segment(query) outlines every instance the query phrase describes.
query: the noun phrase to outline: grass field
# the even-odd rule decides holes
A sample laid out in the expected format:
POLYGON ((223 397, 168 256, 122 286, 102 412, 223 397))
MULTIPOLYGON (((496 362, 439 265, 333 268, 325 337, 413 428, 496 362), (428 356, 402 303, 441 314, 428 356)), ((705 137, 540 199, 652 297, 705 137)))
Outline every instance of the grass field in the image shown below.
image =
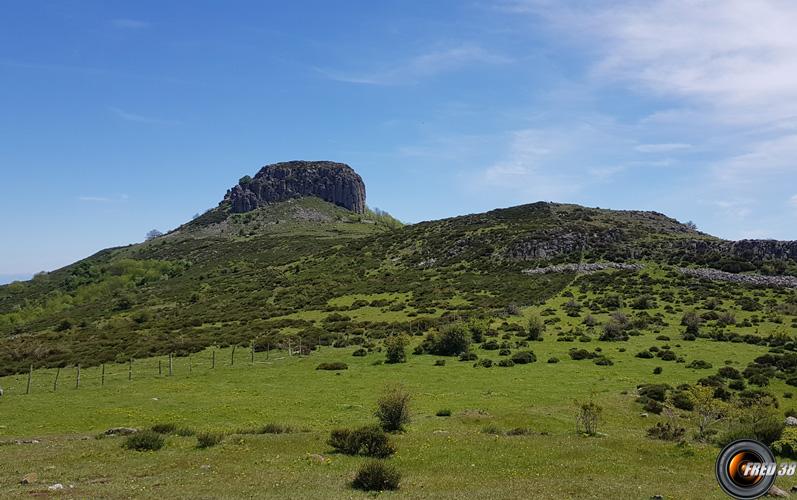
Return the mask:
MULTIPOLYGON (((641 417, 633 389, 640 383, 657 381, 664 376, 669 384, 691 383, 712 371, 688 369, 683 364, 636 358, 633 354, 654 344, 649 336, 634 337, 626 343, 599 343, 615 364, 609 367, 567 358, 572 343, 555 342, 551 335, 530 345, 539 362, 507 368, 474 368, 471 363, 446 357, 446 366, 433 366, 437 356, 410 355, 406 364, 374 365, 385 356, 375 351, 364 357, 351 357, 353 349, 324 347, 308 356, 287 356, 286 352, 257 353, 257 363, 251 366, 248 351, 239 348, 235 366, 229 366, 230 350, 217 350, 217 368, 210 370, 210 351, 193 355, 189 374, 187 358, 176 358, 172 376, 157 376, 157 359, 136 361, 133 382, 127 382, 127 365, 106 365, 106 385, 100 386, 100 368, 83 369, 80 390, 74 389, 74 371, 62 370, 58 393, 52 393, 53 370, 36 371, 31 395, 24 395, 26 376, 0 378, 7 395, 0 400, 0 494, 7 497, 42 491, 55 482, 67 487, 59 493, 77 498, 147 496, 207 498, 236 496, 348 498, 361 495, 347 486, 362 458, 333 454, 326 440, 332 428, 373 422, 374 403, 386 385, 400 381, 412 395, 413 420, 406 432, 394 437, 399 452, 390 459, 404 475, 399 492, 384 494, 420 498, 474 497, 485 498, 645 498, 659 494, 669 498, 721 498, 712 470, 717 448, 711 445, 666 443, 645 438, 645 432, 660 416, 641 417), (94 439, 97 434, 113 426, 144 428, 162 422, 231 433, 219 447, 196 450, 194 437, 169 437, 165 448, 157 452, 123 451, 120 438, 94 439), (600 437, 584 437, 574 432, 575 401, 591 399, 605 407, 600 437), (295 433, 274 435, 236 435, 236 429, 277 422, 295 428, 295 433), (498 436, 482 432, 488 424, 503 430, 526 426, 533 432, 523 436, 498 436), (323 361, 345 361, 350 369, 336 372, 314 370, 323 361), (18 485, 23 474, 38 473, 38 484, 18 485), (451 409, 452 417, 435 417, 439 409, 451 409), (664 375, 652 375, 653 366, 664 365, 664 375), (562 361, 553 365, 544 361, 554 355, 562 361), (41 442, 32 444, 14 442, 35 438, 41 442)), ((677 351, 689 359, 700 357, 718 367, 729 361, 740 368, 766 348, 701 340, 684 343, 677 351)), ((770 389, 781 394, 787 387, 777 380, 770 389)), ((478 350, 479 355, 499 359, 495 351, 478 350)))

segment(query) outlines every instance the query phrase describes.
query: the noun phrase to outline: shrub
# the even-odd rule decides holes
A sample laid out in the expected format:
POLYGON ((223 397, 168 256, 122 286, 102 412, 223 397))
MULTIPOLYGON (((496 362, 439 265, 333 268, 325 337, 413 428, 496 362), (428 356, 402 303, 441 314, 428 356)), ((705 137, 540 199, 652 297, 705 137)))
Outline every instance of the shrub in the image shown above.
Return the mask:
POLYGON ((596 357, 596 355, 584 349, 571 349, 568 354, 572 360, 577 360, 590 359, 596 357))
POLYGON ((487 424, 482 428, 481 432, 485 434, 496 435, 501 435, 502 431, 494 424, 487 424))
POLYGON ((382 429, 388 432, 395 432, 403 430, 403 426, 410 421, 409 405, 410 395, 400 386, 395 386, 387 389, 377 403, 377 407, 375 414, 381 424, 382 429))
POLYGON ((455 356, 468 351, 471 339, 469 330, 465 324, 461 323, 454 323, 443 328, 438 332, 432 332, 428 334, 422 345, 424 351, 432 354, 448 356, 455 356))
POLYGON ((592 401, 584 403, 577 403, 578 409, 576 417, 576 430, 590 436, 593 436, 597 434, 600 421, 600 416, 603 409, 592 401))
POLYGON ((643 407, 645 411, 656 414, 661 414, 664 408, 661 403, 653 399, 647 399, 643 407))
POLYGON ((663 368, 659 366, 658 366, 654 368, 653 373, 653 374, 657 375, 662 373, 663 372, 663 368))
POLYGON ((516 364, 525 364, 532 363, 537 361, 536 355, 530 351, 522 351, 514 354, 510 359, 516 364))
POLYGON ((647 436, 653 439, 656 439, 668 441, 676 441, 682 439, 685 434, 685 428, 676 426, 669 423, 663 423, 659 422, 654 426, 648 429, 647 430, 647 436))
POLYGON ((451 416, 452 413, 450 409, 441 409, 436 412, 436 416, 441 417, 447 417, 451 416))
POLYGON ((510 359, 502 359, 496 364, 500 367, 512 367, 516 364, 510 359))
POLYGON ((719 438, 718 443, 722 446, 739 439, 752 439, 757 440, 768 446, 779 440, 784 432, 785 424, 781 419, 774 416, 766 416, 762 418, 749 418, 736 422, 719 438))
POLYGON ((552 357, 547 360, 547 363, 552 364, 558 363, 559 361, 560 360, 556 357, 552 357))
POLYGON ((446 361, 442 359, 439 359, 435 361, 434 366, 445 366, 446 362, 446 361))
POLYGON ((363 357, 367 355, 367 350, 363 348, 359 348, 352 353, 352 356, 357 357, 363 357))
POLYGON ((393 466, 382 461, 375 460, 364 463, 360 466, 352 483, 353 488, 366 491, 376 491, 395 490, 399 488, 401 476, 397 469, 393 466))
POLYGON ((529 340, 537 340, 541 339, 545 331, 546 326, 543 320, 537 315, 533 315, 529 320, 527 326, 527 336, 529 340))
POLYGON ((671 401, 674 407, 683 410, 688 411, 692 411, 694 408, 694 401, 687 392, 683 391, 675 391, 672 396, 671 401))
POLYGON ((387 338, 384 342, 386 350, 386 357, 385 362, 391 364, 406 362, 406 353, 405 349, 407 342, 406 338, 402 335, 395 335, 387 338))
POLYGON ((346 370, 348 369, 348 364, 341 362, 334 362, 328 363, 320 363, 316 368, 316 370, 327 370, 331 371, 346 370))
POLYGON ((378 426, 373 425, 371 426, 366 426, 352 430, 346 429, 336 429, 331 432, 328 444, 334 448, 337 452, 349 455, 360 455, 378 458, 385 458, 395 453, 395 448, 391 443, 386 433, 378 426))
POLYGON ((708 369, 712 368, 712 367, 711 363, 701 360, 697 359, 699 360, 694 360, 685 366, 688 368, 699 369, 708 369))
POLYGON ((742 375, 737 369, 729 366, 725 366, 718 370, 718 375, 726 379, 741 379, 742 375))
POLYGON ((177 429, 176 425, 172 423, 159 423, 161 424, 156 424, 151 427, 151 430, 159 434, 170 434, 174 433, 177 429))
POLYGON ((221 443, 224 437, 223 433, 211 432, 204 432, 197 435, 197 448, 203 449, 215 446, 221 443))
POLYGON ((480 367, 489 368, 493 366, 493 364, 492 360, 485 358, 486 359, 481 359, 476 362, 473 366, 476 367, 480 367))
POLYGON ((476 353, 472 352, 466 352, 459 355, 459 360, 462 361, 474 361, 478 359, 478 355, 476 353))
POLYGON ((491 340, 482 344, 482 348, 486 350, 498 350, 500 347, 499 343, 495 340, 491 340))
POLYGON ((595 364, 599 366, 611 366, 615 363, 609 358, 605 356, 597 356, 599 357, 595 358, 594 363, 595 364))
POLYGON ((197 433, 192 429, 187 427, 180 427, 175 430, 175 434, 178 436, 183 437, 188 437, 193 436, 197 433))
POLYGON ((529 429, 524 427, 517 427, 506 431, 505 435, 510 436, 519 436, 528 435, 532 433, 533 432, 529 429))
POLYGON ((504 348, 499 351, 499 356, 508 356, 511 354, 511 350, 509 349, 504 348))
POLYGON ((142 431, 133 434, 126 438, 122 445, 122 447, 129 450, 142 451, 155 451, 161 449, 165 444, 165 440, 161 434, 153 431, 142 431))
POLYGON ((772 443, 771 447, 773 452, 779 456, 791 458, 797 458, 797 428, 793 427, 785 427, 780 438, 772 443))
POLYGON ((671 386, 664 384, 641 384, 637 389, 640 397, 648 398, 660 402, 664 402, 666 398, 667 393, 671 388, 671 386))
POLYGON ((743 391, 745 388, 745 382, 742 380, 732 380, 728 385, 729 388, 735 390, 739 391, 743 391))
POLYGON ((289 426, 280 424, 272 423, 268 423, 258 430, 260 434, 277 434, 290 433, 294 430, 289 426))

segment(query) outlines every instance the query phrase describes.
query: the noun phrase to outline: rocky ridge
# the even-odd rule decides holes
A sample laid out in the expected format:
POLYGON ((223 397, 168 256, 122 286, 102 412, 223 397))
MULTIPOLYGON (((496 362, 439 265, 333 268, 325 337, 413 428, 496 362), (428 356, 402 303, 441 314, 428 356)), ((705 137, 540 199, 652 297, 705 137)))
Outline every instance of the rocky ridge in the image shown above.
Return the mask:
POLYGON ((228 202, 233 213, 249 212, 261 206, 303 197, 314 196, 357 213, 364 213, 366 206, 365 186, 361 177, 348 165, 329 161, 288 161, 264 166, 253 178, 248 176, 243 177, 236 186, 227 191, 222 203, 228 202))

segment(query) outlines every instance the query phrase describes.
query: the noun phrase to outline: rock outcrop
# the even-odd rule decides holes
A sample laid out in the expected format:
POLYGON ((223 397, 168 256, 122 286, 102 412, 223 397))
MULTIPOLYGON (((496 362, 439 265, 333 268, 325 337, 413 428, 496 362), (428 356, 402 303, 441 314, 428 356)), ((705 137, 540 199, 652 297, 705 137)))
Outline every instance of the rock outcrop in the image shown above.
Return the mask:
POLYGON ((235 186, 227 192, 224 201, 230 202, 232 212, 239 213, 251 211, 260 206, 302 197, 314 196, 357 213, 363 213, 365 209, 365 186, 362 179, 352 168, 345 164, 326 161, 291 161, 264 166, 253 178, 245 177, 235 186))

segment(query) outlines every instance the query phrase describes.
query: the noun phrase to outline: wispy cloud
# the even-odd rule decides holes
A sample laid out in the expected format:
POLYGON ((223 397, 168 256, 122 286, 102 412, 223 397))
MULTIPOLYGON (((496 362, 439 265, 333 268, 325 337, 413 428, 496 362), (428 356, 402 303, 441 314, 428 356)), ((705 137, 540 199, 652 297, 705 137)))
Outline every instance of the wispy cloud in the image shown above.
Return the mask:
POLYGON ((126 18, 118 18, 112 20, 111 23, 114 27, 122 29, 136 30, 148 28, 150 25, 150 23, 143 21, 134 19, 126 18))
POLYGON ((641 144, 635 147, 636 151, 644 153, 662 153, 682 151, 691 149, 693 145, 682 143, 662 143, 658 144, 641 144))
POLYGON ((788 203, 793 207, 797 208, 797 194, 795 194, 789 199, 788 203))
POLYGON ((458 46, 439 50, 430 51, 393 64, 389 66, 373 69, 357 71, 343 71, 318 68, 316 69, 328 78, 337 81, 360 84, 381 85, 398 85, 415 83, 422 79, 436 76, 448 72, 456 71, 477 65, 493 65, 510 63, 513 59, 487 50, 475 44, 463 44, 458 46))
POLYGON ((112 197, 104 196, 81 196, 77 197, 78 201, 92 203, 109 203, 124 202, 128 200, 129 196, 126 194, 122 194, 117 196, 112 197))
POLYGON ((181 123, 180 121, 172 120, 167 120, 159 118, 147 116, 129 112, 116 107, 110 107, 107 109, 120 119, 131 122, 165 125, 177 125, 181 123))

